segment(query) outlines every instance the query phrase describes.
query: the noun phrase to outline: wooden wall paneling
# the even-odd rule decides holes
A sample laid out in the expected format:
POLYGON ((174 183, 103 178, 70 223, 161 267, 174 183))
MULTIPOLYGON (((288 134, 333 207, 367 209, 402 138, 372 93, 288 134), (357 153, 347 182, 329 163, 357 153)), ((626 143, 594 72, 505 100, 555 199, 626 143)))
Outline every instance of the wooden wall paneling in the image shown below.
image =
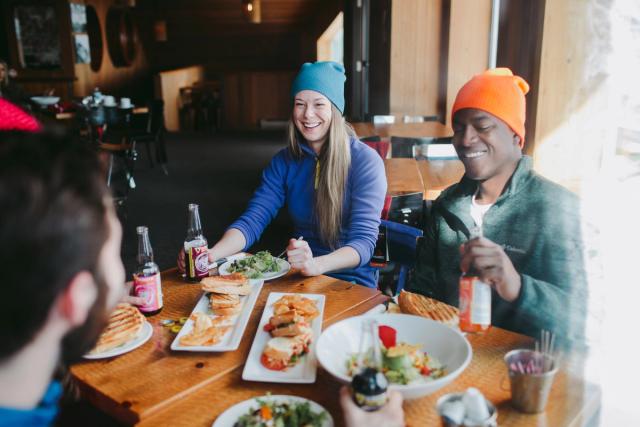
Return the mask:
POLYGON ((439 58, 438 81, 437 106, 437 116, 442 123, 446 122, 447 112, 447 97, 449 66, 449 51, 451 15, 451 0, 442 0, 440 36, 439 58))
POLYGON ((55 95, 59 96, 64 100, 70 99, 72 95, 71 83, 74 77, 73 68, 73 48, 70 36, 71 32, 70 9, 67 0, 46 0, 42 1, 28 0, 12 0, 3 2, 1 6, 3 15, 2 19, 5 30, 8 51, 9 55, 7 59, 9 66, 17 71, 16 81, 23 86, 26 93, 32 95, 40 95, 53 89, 55 95), (14 17, 14 7, 19 6, 52 6, 55 14, 60 54, 60 67, 52 69, 40 69, 25 67, 20 60, 14 17))
MULTIPOLYGON (((143 103, 153 96, 153 82, 145 48, 143 42, 148 33, 152 34, 139 10, 133 9, 132 15, 137 27, 137 31, 140 37, 138 39, 137 54, 129 66, 123 67, 115 67, 106 49, 103 49, 102 63, 101 68, 97 71, 92 70, 90 64, 75 64, 75 71, 76 79, 73 86, 74 96, 83 97, 89 95, 95 87, 99 87, 103 93, 111 94, 120 97, 124 96, 132 98, 136 103, 143 103)), ((117 0, 86 0, 86 4, 94 7, 101 26, 103 44, 107 44, 106 29, 106 21, 109 8, 121 3, 117 0)))
POLYGON ((162 0, 155 3, 141 0, 143 8, 156 19, 166 21, 167 42, 153 42, 150 47, 150 60, 154 69, 172 69, 201 63, 209 70, 225 71, 262 70, 289 70, 298 69, 302 62, 315 59, 315 45, 317 38, 340 10, 337 6, 338 0, 271 0, 262 2, 262 22, 258 25, 249 23, 243 15, 241 2, 237 0, 192 0, 185 2, 162 0), (325 27, 316 28, 316 23, 325 21, 325 14, 328 18, 325 27))
POLYGON ((491 10, 491 0, 451 0, 449 30, 447 93, 446 124, 451 125, 450 111, 458 91, 471 77, 486 70, 488 65, 489 38, 491 10))
POLYGON ((391 43, 390 98, 390 113, 395 114, 426 115, 438 115, 438 91, 440 64, 440 33, 442 13, 442 0, 396 0, 392 2, 391 43))
POLYGON ((526 97, 526 119, 525 123, 526 131, 524 151, 528 154, 532 155, 535 145, 535 137, 536 109, 539 86, 540 65, 545 6, 546 0, 501 0, 497 63, 497 67, 508 67, 517 75, 521 76, 530 84, 530 90, 526 97))
POLYGON ((223 79, 223 95, 222 93, 223 104, 222 117, 223 127, 229 129, 236 129, 241 127, 240 123, 241 115, 241 108, 240 77, 238 73, 225 73, 223 79))
MULTIPOLYGON (((305 62, 312 62, 318 60, 317 55, 317 41, 325 31, 333 22, 339 13, 344 11, 344 0, 323 0, 310 7, 309 15, 304 18, 304 23, 300 29, 298 37, 300 42, 299 61, 298 67, 305 62)), ((343 26, 344 24, 344 15, 343 17, 343 26)))
POLYGON ((370 115, 385 115, 389 114, 390 106, 390 89, 391 47, 392 33, 391 35, 392 5, 391 0, 376 0, 371 3, 370 23, 369 64, 369 106, 368 110, 370 115))
POLYGON ((369 103, 369 87, 368 83, 369 67, 369 45, 370 39, 369 34, 370 12, 371 0, 363 0, 358 2, 346 2, 344 13, 344 61, 347 79, 345 86, 345 114, 350 121, 362 121, 367 118, 369 103))
POLYGON ((202 66, 194 66, 192 67, 162 72, 158 73, 155 77, 155 89, 156 87, 155 97, 164 101, 164 119, 166 129, 170 131, 178 131, 180 127, 179 118, 179 109, 180 97, 179 92, 181 88, 191 86, 195 83, 203 80, 204 74, 204 70, 202 66))
POLYGON ((228 129, 257 129, 261 119, 268 119, 286 120, 290 117, 291 111, 290 88, 296 72, 290 71, 264 71, 260 72, 235 72, 225 73, 223 87, 224 111, 223 115, 224 127, 228 129))
POLYGON ((332 50, 332 42, 339 32, 343 30, 343 14, 339 13, 335 18, 317 39, 316 45, 317 47, 317 52, 316 59, 319 61, 324 61, 331 60, 332 50))
POLYGON ((612 107, 612 94, 617 93, 611 74, 608 61, 612 42, 610 15, 611 3, 605 4, 596 0, 556 0, 546 2, 545 8, 538 96, 536 109, 534 165, 537 171, 555 181, 580 191, 581 182, 598 176, 604 157, 615 150, 616 126, 619 110, 612 107))

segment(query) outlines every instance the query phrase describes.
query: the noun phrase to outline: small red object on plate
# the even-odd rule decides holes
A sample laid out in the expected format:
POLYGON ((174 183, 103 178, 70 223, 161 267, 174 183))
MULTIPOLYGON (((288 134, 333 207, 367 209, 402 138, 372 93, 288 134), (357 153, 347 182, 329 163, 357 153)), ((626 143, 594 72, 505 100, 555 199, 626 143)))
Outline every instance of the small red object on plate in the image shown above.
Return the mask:
POLYGON ((384 325, 380 325, 378 329, 379 336, 383 344, 387 349, 396 346, 396 336, 397 332, 394 328, 384 325))

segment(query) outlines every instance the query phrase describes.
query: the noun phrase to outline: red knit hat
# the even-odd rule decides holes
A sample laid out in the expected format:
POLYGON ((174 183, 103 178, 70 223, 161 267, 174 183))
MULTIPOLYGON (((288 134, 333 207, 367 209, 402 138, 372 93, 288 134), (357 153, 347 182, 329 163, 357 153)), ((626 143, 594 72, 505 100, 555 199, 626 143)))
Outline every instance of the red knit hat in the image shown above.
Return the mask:
POLYGON ((9 131, 16 130, 14 131, 36 132, 41 130, 41 126, 37 120, 32 116, 28 114, 20 108, 13 104, 3 99, 0 99, 0 131, 9 131))
POLYGON ((524 145, 525 127, 524 128, 526 108, 525 97, 529 90, 529 85, 524 79, 518 76, 514 76, 511 70, 507 68, 494 68, 475 76, 460 89, 456 97, 452 110, 452 119, 458 110, 469 108, 473 108, 485 111, 497 117, 506 123, 520 138, 520 147, 524 145))

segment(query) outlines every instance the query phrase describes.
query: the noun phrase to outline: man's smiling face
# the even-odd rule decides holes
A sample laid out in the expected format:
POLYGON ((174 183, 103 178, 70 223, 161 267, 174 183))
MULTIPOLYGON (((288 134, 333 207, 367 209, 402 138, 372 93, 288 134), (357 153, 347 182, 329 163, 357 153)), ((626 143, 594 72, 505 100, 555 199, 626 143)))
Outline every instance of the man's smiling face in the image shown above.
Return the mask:
POLYGON ((460 159, 465 167, 466 176, 471 179, 482 181, 489 179, 501 174, 512 173, 521 156, 520 139, 508 125, 490 113, 477 109, 464 109, 457 111, 453 119, 453 144, 460 159))

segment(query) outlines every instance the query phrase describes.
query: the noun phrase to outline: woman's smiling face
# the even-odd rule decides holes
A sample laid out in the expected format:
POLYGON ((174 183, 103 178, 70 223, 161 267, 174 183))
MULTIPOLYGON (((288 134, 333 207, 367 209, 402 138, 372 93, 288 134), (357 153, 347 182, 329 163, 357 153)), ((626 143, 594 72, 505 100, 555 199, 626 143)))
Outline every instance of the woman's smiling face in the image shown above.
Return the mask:
POLYGON ((293 115, 293 120, 297 129, 308 143, 321 142, 326 138, 331 122, 332 113, 331 102, 323 95, 317 92, 310 90, 304 90, 297 93, 294 98, 293 115))

